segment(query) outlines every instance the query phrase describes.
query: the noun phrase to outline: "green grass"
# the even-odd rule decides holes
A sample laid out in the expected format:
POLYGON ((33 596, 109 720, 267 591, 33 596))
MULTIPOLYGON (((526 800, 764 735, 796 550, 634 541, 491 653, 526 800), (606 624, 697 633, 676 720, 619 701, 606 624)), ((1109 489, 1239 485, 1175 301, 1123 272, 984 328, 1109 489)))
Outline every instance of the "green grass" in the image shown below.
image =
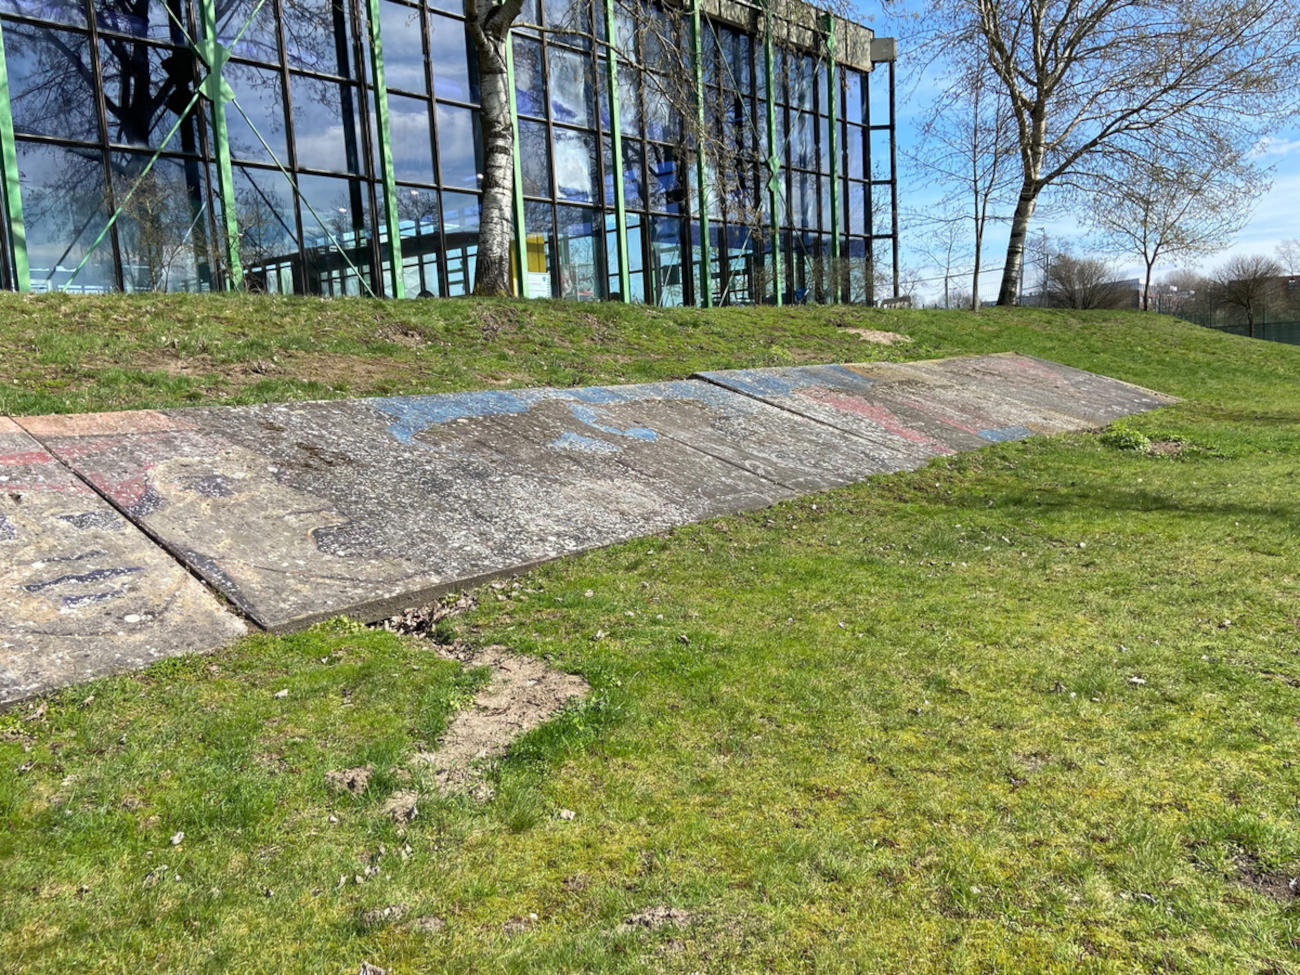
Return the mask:
MULTIPOLYGON (((1226 336, 1152 316, 1014 311, 979 314, 810 309, 668 313, 547 305, 514 332, 483 336, 476 305, 282 302, 281 325, 248 323, 254 301, 217 299, 232 324, 203 326, 220 349, 255 341, 270 356, 320 312, 329 342, 358 343, 398 315, 421 315, 421 334, 446 336, 399 388, 654 378, 720 365, 1022 350, 1180 395, 1184 402, 1108 430, 1001 445, 867 483, 566 560, 532 573, 450 624, 462 639, 506 643, 588 677, 594 697, 522 740, 492 774, 497 796, 486 804, 427 796, 403 836, 378 810, 391 790, 422 785, 408 763, 476 684, 417 644, 341 623, 78 688, 0 717, 0 969, 19 971, 356 971, 363 960, 397 971, 1300 972, 1300 900, 1274 900, 1243 882, 1250 875, 1300 873, 1300 349, 1226 336), (359 799, 329 793, 324 771, 370 762, 378 774, 359 799), (691 911, 686 927, 621 932, 622 918, 655 905, 691 911), (834 329, 833 321, 906 331, 916 342, 886 350, 834 329), (366 910, 405 904, 408 921, 366 925, 366 910), (423 934, 407 922, 422 914, 445 919, 441 932, 423 934), (1181 441, 1177 457, 1148 453, 1147 441, 1181 441)), ((29 354, 3 368, 26 373, 2 409, 81 409, 258 395, 214 382, 181 390, 96 384, 94 365, 42 365, 29 354), (83 371, 65 395, 45 386, 63 369, 83 371)), ((203 314, 198 300, 110 299, 108 356, 126 355, 171 316, 203 314)), ((64 299, 61 316, 90 338, 96 305, 64 299)), ((2 342, 23 342, 11 315, 2 342)))

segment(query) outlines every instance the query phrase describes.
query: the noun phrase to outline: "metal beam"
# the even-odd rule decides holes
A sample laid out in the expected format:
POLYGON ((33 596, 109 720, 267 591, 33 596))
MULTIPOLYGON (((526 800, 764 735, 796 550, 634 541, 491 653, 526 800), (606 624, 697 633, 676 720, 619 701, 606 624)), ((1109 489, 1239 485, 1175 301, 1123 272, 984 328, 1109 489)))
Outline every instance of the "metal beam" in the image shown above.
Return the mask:
POLYGON ((4 171, 0 175, 0 189, 7 226, 5 235, 9 245, 15 290, 22 292, 30 291, 30 277, 19 175, 2 30, 0 30, 0 165, 4 171))
POLYGON ((391 140, 391 124, 385 76, 382 36, 380 21, 379 0, 367 0, 367 14, 372 86, 378 142, 379 165, 385 209, 385 219, 388 241, 390 272, 388 287, 391 296, 400 299, 405 297, 399 215, 397 211, 397 197, 391 140))
POLYGON ((840 168, 837 107, 839 99, 838 77, 836 53, 835 19, 833 14, 827 13, 825 17, 825 42, 828 78, 827 93, 829 132, 830 207, 831 259, 829 278, 829 303, 838 303, 841 293, 840 168))
POLYGON ((705 145, 705 117, 702 52, 701 0, 692 0, 692 49, 696 110, 697 135, 696 140, 697 198, 697 212, 700 240, 700 299, 698 303, 704 307, 712 307, 712 301, 707 180, 707 165, 705 145))
POLYGON ((197 52, 209 72, 199 87, 211 102, 213 137, 213 150, 216 161, 218 186, 223 212, 225 248, 231 287, 236 290, 244 290, 243 268, 240 258, 238 224, 233 184, 233 175, 225 106, 235 96, 221 74, 230 57, 230 51, 217 40, 215 0, 198 0, 202 29, 197 52))
POLYGON ((513 154, 513 243, 515 254, 517 296, 524 298, 529 298, 525 215, 522 182, 522 169, 519 142, 519 132, 516 91, 513 58, 513 38, 509 38, 506 45, 507 84, 509 88, 513 154))
POLYGON ((770 3, 764 7, 764 57, 768 154, 767 158, 771 245, 773 260, 774 301, 777 306, 782 305, 783 275, 783 264, 780 242, 780 187, 781 157, 778 151, 776 133, 775 104, 775 72, 770 7, 770 3))
POLYGON ((618 73, 615 32, 614 0, 603 0, 607 42, 606 51, 607 82, 609 106, 616 229, 616 248, 621 302, 627 303, 631 301, 630 271, 627 248, 627 226, 618 81, 618 73))

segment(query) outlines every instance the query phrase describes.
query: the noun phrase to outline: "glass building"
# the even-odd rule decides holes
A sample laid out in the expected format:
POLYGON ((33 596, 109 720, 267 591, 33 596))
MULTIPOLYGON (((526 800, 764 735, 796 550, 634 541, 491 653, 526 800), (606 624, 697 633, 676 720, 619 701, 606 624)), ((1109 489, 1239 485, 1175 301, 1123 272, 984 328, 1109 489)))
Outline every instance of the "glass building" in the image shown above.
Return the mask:
MULTIPOLYGON (((0 152, 3 162, 0 286, 32 291, 250 290, 324 295, 457 296, 473 288, 483 154, 477 65, 460 0, 0 0, 1 69, 9 97, 0 96, 0 152)), ((893 41, 790 0, 778 16, 769 5, 696 0, 693 9, 624 0, 527 0, 512 35, 516 144, 514 288, 530 297, 625 300, 663 305, 872 300, 897 291, 897 212, 893 108, 893 41)))

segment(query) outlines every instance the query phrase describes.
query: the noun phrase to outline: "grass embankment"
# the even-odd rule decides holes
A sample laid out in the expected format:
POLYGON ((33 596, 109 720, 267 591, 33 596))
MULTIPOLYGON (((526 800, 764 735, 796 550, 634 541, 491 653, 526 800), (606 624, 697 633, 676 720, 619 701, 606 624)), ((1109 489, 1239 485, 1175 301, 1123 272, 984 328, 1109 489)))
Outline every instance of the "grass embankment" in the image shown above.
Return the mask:
POLYGON ((442 633, 545 655, 591 681, 594 698, 525 739, 494 772, 494 801, 426 797, 404 834, 378 810, 405 778, 405 762, 472 693, 474 683, 415 644, 338 624, 288 638, 259 637, 211 658, 166 663, 145 674, 96 682, 0 717, 0 965, 16 971, 356 971, 363 960, 397 971, 1300 972, 1300 906, 1285 883, 1300 870, 1300 538, 1295 473, 1300 462, 1300 349, 1225 336, 1151 316, 1014 311, 979 314, 825 310, 646 313, 610 307, 274 302, 180 299, 32 302, 5 301, 4 410, 77 409, 275 395, 654 378, 709 366, 1020 350, 1182 395, 1186 402, 1124 423, 1125 429, 1183 445, 1175 458, 1124 448, 1142 437, 1073 435, 1006 444, 865 484, 566 560, 525 576, 518 589, 493 590, 442 633), (239 385, 231 364, 249 356, 294 363, 289 349, 395 363, 401 377, 370 386, 239 385), (204 323, 214 377, 119 381, 136 351, 184 348, 206 306, 226 326, 204 323), (359 798, 329 792, 324 772, 368 761, 379 773, 359 798), (908 332, 916 342, 886 349, 830 327, 833 321, 908 332), (677 927, 619 929, 626 916, 656 906, 690 912, 677 927), (98 343, 99 360, 59 364, 67 356, 98 343), (381 339, 398 322, 418 338, 381 339), (404 919, 366 913, 400 903, 404 919), (423 915, 443 920, 437 931, 411 924, 423 915))

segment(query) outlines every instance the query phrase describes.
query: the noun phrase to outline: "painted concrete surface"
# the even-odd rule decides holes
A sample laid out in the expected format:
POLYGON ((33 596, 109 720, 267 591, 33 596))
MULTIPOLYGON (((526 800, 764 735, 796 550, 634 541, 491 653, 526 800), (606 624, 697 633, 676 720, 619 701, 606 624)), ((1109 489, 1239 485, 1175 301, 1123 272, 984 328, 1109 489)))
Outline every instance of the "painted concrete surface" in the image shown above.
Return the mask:
MULTIPOLYGON (((1086 428, 1169 401, 1156 393, 1025 356, 979 356, 923 363, 821 366, 708 373, 687 381, 568 390, 534 389, 252 406, 25 418, 0 428, 5 476, 22 477, 41 504, 24 502, 22 532, 0 599, 0 693, 12 698, 61 679, 135 666, 163 653, 217 646, 240 628, 184 569, 198 576, 261 627, 286 631, 338 613, 373 620, 419 604, 446 589, 586 549, 914 466, 937 456, 1040 433, 1086 428), (77 569, 36 575, 59 557, 77 562, 77 569)), ((13 504, 0 508, 0 547, 17 530, 13 504)))
POLYGON ((0 705, 106 673, 141 667, 162 657, 223 647, 246 631, 245 625, 181 566, 11 421, 0 417, 0 705))

